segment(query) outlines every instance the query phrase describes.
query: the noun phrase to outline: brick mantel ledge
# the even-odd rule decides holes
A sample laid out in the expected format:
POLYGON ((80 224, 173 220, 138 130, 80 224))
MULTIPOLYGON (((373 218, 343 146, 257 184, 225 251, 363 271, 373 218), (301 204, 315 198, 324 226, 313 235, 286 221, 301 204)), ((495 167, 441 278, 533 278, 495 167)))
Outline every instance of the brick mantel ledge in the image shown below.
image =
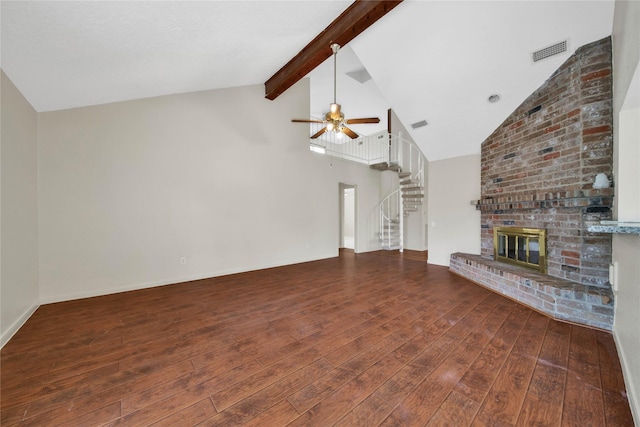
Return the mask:
POLYGON ((479 255, 460 253, 452 253, 450 259, 450 270, 455 273, 475 283, 495 291, 547 315, 555 319, 576 323, 601 329, 611 331, 614 317, 613 302, 613 294, 611 290, 599 287, 586 285, 538 273, 519 267, 510 265, 485 258, 479 255))

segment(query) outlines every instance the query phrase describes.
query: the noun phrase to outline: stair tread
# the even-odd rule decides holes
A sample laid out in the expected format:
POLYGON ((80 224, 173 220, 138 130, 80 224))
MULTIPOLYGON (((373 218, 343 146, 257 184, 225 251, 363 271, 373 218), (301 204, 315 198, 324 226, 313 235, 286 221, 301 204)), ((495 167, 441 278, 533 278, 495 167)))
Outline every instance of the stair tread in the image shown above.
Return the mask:
POLYGON ((400 167, 397 163, 393 163, 381 162, 374 164, 370 165, 370 168, 380 171, 383 171, 390 170, 398 172, 402 169, 400 167))
POLYGON ((370 165, 370 168, 373 169, 380 171, 383 171, 388 169, 388 165, 385 163, 376 163, 378 164, 374 164, 370 165))

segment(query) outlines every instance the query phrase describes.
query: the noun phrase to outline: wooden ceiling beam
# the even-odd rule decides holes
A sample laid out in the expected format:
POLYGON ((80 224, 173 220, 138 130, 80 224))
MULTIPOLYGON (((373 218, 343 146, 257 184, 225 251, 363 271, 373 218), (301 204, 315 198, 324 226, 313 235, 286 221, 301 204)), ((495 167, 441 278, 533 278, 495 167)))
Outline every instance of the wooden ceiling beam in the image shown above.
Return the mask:
POLYGON ((344 46, 350 41, 365 30, 399 4, 403 0, 356 0, 339 16, 284 66, 265 82, 265 97, 271 100, 275 99, 286 90, 304 77, 333 54, 330 46, 334 43, 344 46))

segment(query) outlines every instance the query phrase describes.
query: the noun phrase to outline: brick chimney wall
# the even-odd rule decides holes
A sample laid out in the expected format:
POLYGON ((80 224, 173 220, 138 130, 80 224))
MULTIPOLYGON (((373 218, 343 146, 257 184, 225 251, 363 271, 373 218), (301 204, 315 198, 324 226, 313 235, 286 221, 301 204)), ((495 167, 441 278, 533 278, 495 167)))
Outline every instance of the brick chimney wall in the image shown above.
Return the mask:
POLYGON ((609 288, 607 267, 611 261, 611 235, 588 233, 587 226, 610 218, 613 199, 613 188, 593 188, 596 175, 603 172, 611 181, 613 167, 611 39, 609 37, 579 48, 541 87, 528 98, 482 143, 481 196, 478 208, 481 212, 481 255, 486 258, 493 258, 493 226, 543 228, 547 230, 547 274, 587 285, 609 288))

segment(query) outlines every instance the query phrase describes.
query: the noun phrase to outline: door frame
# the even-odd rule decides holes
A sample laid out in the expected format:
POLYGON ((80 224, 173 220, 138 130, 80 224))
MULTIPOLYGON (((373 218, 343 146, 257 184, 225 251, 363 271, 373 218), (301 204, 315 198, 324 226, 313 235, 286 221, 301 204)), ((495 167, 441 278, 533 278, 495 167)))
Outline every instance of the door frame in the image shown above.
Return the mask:
POLYGON ((346 191, 344 190, 353 189, 353 218, 354 240, 353 249, 356 254, 358 251, 358 191, 356 185, 339 182, 339 219, 338 242, 338 249, 344 248, 344 233, 345 209, 344 198, 346 191))

